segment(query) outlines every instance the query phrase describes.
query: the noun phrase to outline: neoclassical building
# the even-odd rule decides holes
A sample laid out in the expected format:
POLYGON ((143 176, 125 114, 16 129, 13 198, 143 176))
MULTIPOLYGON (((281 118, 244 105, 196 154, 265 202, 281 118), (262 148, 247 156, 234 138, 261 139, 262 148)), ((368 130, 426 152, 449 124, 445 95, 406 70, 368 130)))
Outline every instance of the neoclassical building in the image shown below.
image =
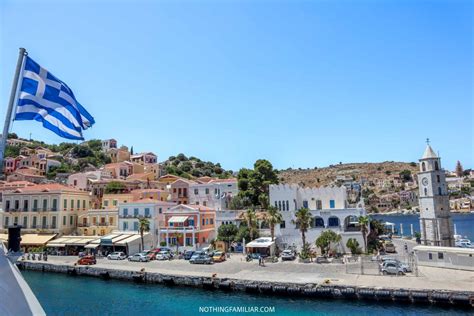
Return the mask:
MULTIPOLYGON (((305 188, 295 184, 279 184, 277 185, 270 185, 270 203, 279 209, 283 217, 283 221, 275 230, 275 235, 281 247, 285 247, 294 245, 302 247, 301 235, 299 230, 294 223, 296 211, 302 207, 309 208, 313 217, 311 227, 306 234, 306 240, 313 245, 315 241, 324 230, 332 230, 341 235, 343 248, 349 238, 355 238, 362 247, 364 243, 358 220, 359 216, 367 215, 362 201, 355 204, 349 204, 347 197, 347 191, 345 187, 335 187, 305 188)), ((266 230, 261 230, 264 234, 266 230)))

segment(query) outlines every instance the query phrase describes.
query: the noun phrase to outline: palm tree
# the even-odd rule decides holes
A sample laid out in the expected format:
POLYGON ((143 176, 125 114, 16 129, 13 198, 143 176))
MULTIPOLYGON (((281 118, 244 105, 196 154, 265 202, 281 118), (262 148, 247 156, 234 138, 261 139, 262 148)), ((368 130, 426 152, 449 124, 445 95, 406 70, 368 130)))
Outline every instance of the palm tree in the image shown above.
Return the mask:
POLYGON ((311 224, 312 219, 312 215, 308 208, 302 207, 295 213, 296 219, 297 220, 292 221, 294 225, 295 224, 296 224, 300 231, 302 236, 303 246, 306 244, 306 238, 305 234, 308 230, 311 224))
POLYGON ((257 218, 256 213, 254 209, 248 209, 246 213, 244 215, 244 219, 249 229, 250 239, 253 240, 254 234, 256 232, 257 228, 257 218))
POLYGON ((141 236, 141 240, 143 249, 142 249, 143 251, 145 246, 144 243, 144 232, 148 232, 150 229, 150 224, 148 219, 146 218, 139 218, 138 228, 138 232, 139 232, 141 236))
MULTIPOLYGON (((179 250, 179 239, 184 236, 182 233, 177 232, 173 234, 176 239, 176 254, 178 254, 179 250)), ((184 240, 183 238, 183 240, 183 247, 185 243, 184 240)))
POLYGON ((283 220, 282 214, 280 213, 278 208, 273 206, 269 206, 267 210, 265 219, 268 223, 270 227, 270 229, 272 241, 274 240, 275 226, 276 224, 280 224, 283 220))
POLYGON ((361 231, 363 236, 364 244, 364 248, 366 254, 367 252, 367 238, 368 226, 370 222, 370 218, 367 216, 360 216, 358 219, 359 224, 361 228, 361 231))

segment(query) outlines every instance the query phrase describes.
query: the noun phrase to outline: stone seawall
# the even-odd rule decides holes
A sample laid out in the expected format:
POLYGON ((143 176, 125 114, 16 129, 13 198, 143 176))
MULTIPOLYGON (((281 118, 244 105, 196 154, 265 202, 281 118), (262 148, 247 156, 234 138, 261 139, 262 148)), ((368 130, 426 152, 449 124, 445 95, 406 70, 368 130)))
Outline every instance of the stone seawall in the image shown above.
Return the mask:
POLYGON ((233 279, 227 278, 188 276, 141 271, 128 271, 116 269, 99 268, 92 266, 75 266, 54 264, 43 262, 32 262, 25 261, 16 263, 20 269, 33 270, 45 272, 64 273, 73 276, 91 276, 106 279, 113 279, 143 283, 186 286, 202 288, 212 290, 237 291, 244 291, 250 293, 259 293, 272 295, 295 296, 313 298, 358 299, 382 301, 388 301, 412 303, 452 305, 469 308, 474 307, 474 292, 439 290, 418 290, 398 288, 364 287, 309 283, 303 284, 233 279))

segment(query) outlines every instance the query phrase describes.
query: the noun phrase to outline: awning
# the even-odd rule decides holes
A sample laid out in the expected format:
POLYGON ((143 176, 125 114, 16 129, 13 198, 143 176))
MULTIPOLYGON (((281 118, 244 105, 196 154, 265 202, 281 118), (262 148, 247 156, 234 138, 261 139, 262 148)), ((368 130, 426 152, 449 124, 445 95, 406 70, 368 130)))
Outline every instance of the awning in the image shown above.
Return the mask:
MULTIPOLYGON (((141 235, 137 234, 135 235, 130 235, 126 238, 116 243, 115 245, 122 246, 126 246, 127 244, 139 239, 141 239, 141 235)), ((144 234, 144 238, 146 235, 147 234, 144 234)))
POLYGON ((94 244, 96 243, 92 244, 92 243, 87 245, 83 248, 90 249, 95 249, 101 245, 99 244, 94 244))
POLYGON ((167 221, 170 223, 183 223, 190 217, 188 216, 173 216, 167 221))
POLYGON ((21 236, 21 245, 45 245, 45 244, 56 236, 56 234, 25 234, 21 236))
POLYGON ((8 234, 0 234, 0 241, 2 241, 7 242, 8 240, 8 234))
POLYGON ((266 248, 271 246, 276 243, 274 242, 276 241, 272 241, 271 238, 259 238, 246 244, 246 247, 253 248, 266 248))
POLYGON ((49 243, 45 246, 50 247, 56 248, 61 248, 66 246, 65 244, 55 243, 50 243, 52 242, 49 243))

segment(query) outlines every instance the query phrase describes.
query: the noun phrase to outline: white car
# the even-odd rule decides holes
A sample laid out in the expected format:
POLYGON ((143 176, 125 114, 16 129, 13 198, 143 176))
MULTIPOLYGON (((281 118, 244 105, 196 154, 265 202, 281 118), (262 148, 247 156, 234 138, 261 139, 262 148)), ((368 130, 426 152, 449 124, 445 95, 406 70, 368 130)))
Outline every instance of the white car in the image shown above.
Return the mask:
POLYGON ((148 256, 146 254, 142 253, 137 253, 133 255, 128 257, 129 262, 130 261, 141 262, 148 262, 150 260, 148 256))
POLYGON ((107 259, 112 260, 123 260, 127 258, 127 256, 122 252, 113 252, 107 256, 107 259))
POLYGON ((161 251, 156 254, 156 260, 169 260, 171 257, 170 253, 167 251, 161 251))
POLYGON ((289 260, 294 260, 296 258, 296 254, 291 250, 289 249, 285 249, 281 254, 282 261, 289 260))

